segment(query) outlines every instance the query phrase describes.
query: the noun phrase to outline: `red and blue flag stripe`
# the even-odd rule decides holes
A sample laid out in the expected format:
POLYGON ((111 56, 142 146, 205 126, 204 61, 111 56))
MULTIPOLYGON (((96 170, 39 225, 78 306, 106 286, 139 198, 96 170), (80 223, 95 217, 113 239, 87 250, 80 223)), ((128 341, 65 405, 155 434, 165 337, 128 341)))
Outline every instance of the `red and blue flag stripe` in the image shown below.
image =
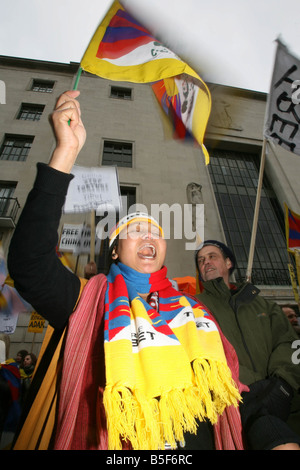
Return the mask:
POLYGON ((288 208, 287 209, 287 225, 288 225, 287 229, 288 249, 291 249, 300 248, 300 215, 297 214, 293 212, 288 208))
POLYGON ((115 59, 123 56, 140 46, 155 41, 151 34, 139 23, 126 12, 120 9, 112 19, 107 28, 97 52, 97 57, 101 59, 115 59))

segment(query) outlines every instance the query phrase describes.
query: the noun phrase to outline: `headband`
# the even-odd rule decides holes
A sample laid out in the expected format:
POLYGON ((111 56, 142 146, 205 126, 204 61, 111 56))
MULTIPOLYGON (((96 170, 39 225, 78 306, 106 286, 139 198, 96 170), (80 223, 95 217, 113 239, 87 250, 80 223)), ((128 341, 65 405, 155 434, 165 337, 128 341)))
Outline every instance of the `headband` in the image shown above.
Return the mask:
POLYGON ((109 235, 109 247, 110 249, 112 245, 120 233, 125 227, 134 222, 139 221, 145 221, 157 227, 160 231, 163 237, 164 235, 163 231, 162 229, 158 223, 153 217, 146 213, 140 212, 136 212, 127 215, 122 218, 111 231, 109 235))

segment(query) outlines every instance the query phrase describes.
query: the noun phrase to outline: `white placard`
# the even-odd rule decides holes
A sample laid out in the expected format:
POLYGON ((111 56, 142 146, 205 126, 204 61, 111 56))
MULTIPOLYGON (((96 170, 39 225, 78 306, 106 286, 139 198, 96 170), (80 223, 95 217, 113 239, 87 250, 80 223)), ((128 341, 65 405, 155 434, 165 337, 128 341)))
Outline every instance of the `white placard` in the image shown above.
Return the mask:
MULTIPOLYGON (((90 227, 89 227, 84 224, 64 224, 63 227, 60 239, 59 248, 59 252, 71 252, 75 254, 79 254, 90 253, 91 231, 90 227)), ((101 245, 101 240, 97 237, 95 237, 95 252, 99 252, 101 245)))
POLYGON ((64 213, 70 213, 89 212, 93 210, 115 210, 119 211, 121 202, 119 185, 117 171, 117 167, 103 167, 99 168, 95 167, 88 168, 75 165, 71 172, 74 176, 70 183, 64 207, 64 213))

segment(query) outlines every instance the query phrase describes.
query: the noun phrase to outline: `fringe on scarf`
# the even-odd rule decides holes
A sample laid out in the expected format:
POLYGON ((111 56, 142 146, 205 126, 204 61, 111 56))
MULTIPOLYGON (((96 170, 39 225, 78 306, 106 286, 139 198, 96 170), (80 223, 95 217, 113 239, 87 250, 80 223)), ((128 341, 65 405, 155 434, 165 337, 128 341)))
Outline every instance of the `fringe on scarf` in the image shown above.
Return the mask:
POLYGON ((184 433, 197 433, 197 420, 202 421, 208 420, 213 424, 217 424, 218 416, 222 414, 225 408, 232 405, 236 407, 241 399, 239 392, 233 381, 230 370, 224 362, 197 360, 193 361, 194 379, 195 383, 183 389, 174 389, 162 392, 158 398, 147 398, 140 390, 131 390, 124 385, 106 386, 104 391, 103 400, 106 412, 108 432, 108 450, 122 450, 122 440, 130 442, 134 450, 163 450, 167 442, 173 449, 177 448, 177 443, 184 441, 184 433))

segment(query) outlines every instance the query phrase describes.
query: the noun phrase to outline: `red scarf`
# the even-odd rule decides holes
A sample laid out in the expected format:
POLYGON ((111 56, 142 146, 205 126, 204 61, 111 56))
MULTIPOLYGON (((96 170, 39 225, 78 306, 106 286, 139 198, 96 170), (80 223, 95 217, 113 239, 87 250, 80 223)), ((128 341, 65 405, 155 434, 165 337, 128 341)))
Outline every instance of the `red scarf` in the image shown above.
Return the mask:
MULTIPOLYGON (((103 388, 105 384, 103 348, 103 329, 104 299, 106 288, 106 279, 102 274, 92 278, 84 289, 77 308, 70 318, 64 353, 64 364, 60 389, 60 397, 54 449, 59 450, 78 450, 107 449, 107 436, 106 423, 102 397, 103 388)), ((216 450, 243 450, 241 421, 238 409, 232 406, 225 410, 214 428, 216 450)), ((227 361, 240 392, 247 389, 238 381, 238 362, 236 354, 232 346, 220 332, 227 361)))

